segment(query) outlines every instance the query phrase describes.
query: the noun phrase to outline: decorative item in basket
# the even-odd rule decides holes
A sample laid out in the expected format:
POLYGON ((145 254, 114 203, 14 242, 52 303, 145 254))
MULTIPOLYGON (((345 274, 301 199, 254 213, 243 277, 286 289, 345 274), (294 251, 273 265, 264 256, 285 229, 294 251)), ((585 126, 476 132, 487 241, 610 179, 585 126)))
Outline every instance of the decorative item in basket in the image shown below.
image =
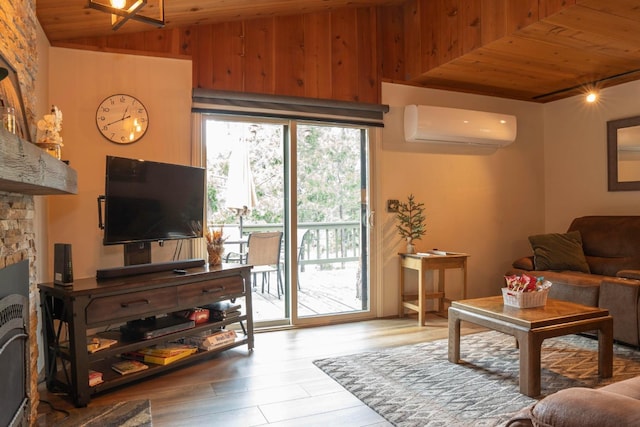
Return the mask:
POLYGON ((521 276, 515 275, 505 276, 506 287, 502 289, 504 304, 507 305, 520 308, 529 308, 538 307, 546 305, 547 296, 552 283, 546 280, 542 277, 537 278, 523 273, 521 276))

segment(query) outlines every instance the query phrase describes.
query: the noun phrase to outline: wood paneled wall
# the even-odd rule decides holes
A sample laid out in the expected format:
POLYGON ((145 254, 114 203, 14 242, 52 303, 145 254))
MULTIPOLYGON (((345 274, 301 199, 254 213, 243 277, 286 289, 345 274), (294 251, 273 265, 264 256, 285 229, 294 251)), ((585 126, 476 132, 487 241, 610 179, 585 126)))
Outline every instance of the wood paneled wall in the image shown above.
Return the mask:
POLYGON ((193 61, 193 87, 247 92, 374 103, 380 103, 380 83, 382 79, 399 82, 419 81, 419 77, 428 71, 471 52, 573 4, 576 0, 409 0, 401 6, 345 8, 325 12, 301 14, 152 31, 134 34, 117 34, 100 38, 76 40, 54 45, 177 57, 190 56, 193 61))
POLYGON ((380 101, 380 74, 376 38, 378 32, 376 8, 341 8, 333 11, 195 26, 184 28, 149 31, 144 33, 115 35, 100 38, 76 40, 68 43, 55 43, 56 46, 75 47, 83 46, 101 50, 182 57, 186 55, 193 59, 193 87, 271 94, 375 103, 380 101))
POLYGON ((377 70, 375 8, 346 8, 331 12, 286 16, 205 26, 191 27, 192 56, 194 63, 194 87, 306 97, 334 99, 375 103, 379 101, 378 86, 379 78, 377 70))

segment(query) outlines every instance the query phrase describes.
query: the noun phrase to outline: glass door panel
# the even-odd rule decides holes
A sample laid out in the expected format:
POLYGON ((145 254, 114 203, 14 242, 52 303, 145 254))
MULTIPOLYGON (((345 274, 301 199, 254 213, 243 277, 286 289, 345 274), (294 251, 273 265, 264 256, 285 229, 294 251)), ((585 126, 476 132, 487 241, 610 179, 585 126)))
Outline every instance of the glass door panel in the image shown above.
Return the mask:
POLYGON ((264 233, 284 232, 285 205, 284 182, 284 142, 288 126, 281 124, 264 123, 208 118, 206 122, 207 189, 207 222, 211 228, 223 228, 223 235, 227 237, 223 261, 249 263, 255 266, 252 273, 254 321, 257 326, 270 322, 289 324, 289 311, 286 304, 288 296, 285 270, 287 261, 284 257, 284 233, 277 248, 276 260, 266 261, 274 250, 273 246, 267 244, 263 245, 269 253, 262 253, 264 233), (253 233, 254 242, 262 242, 249 245, 253 233), (270 262, 265 265, 256 265, 264 262, 270 262), (252 245, 255 249, 250 255, 252 245))
POLYGON ((369 311, 368 272, 366 260, 367 249, 366 240, 367 232, 365 200, 367 176, 367 150, 366 131, 355 128, 322 125, 298 124, 296 148, 297 220, 297 318, 369 311))
POLYGON ((209 227, 222 228, 226 237, 224 261, 251 263, 251 247, 249 237, 255 233, 282 232, 279 261, 270 268, 253 268, 253 308, 256 327, 318 322, 320 317, 359 313, 363 315, 369 311, 367 196, 368 168, 367 129, 305 123, 235 120, 228 117, 208 116, 205 122, 207 169, 207 219, 209 227))

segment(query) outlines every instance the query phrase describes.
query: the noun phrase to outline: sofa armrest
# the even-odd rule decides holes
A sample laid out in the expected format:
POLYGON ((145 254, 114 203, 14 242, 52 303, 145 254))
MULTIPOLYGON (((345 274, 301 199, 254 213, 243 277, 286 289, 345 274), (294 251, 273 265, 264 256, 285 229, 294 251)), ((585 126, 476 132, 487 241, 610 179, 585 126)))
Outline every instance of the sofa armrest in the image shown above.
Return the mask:
POLYGON ((577 426, 586 427, 610 427, 640 425, 640 401, 627 396, 600 390, 579 387, 575 387, 556 392, 535 404, 531 412, 535 425, 561 427, 577 426))
POLYGON ((635 346, 640 345, 640 321, 639 317, 640 285, 640 280, 618 278, 611 278, 603 280, 600 286, 598 307, 608 309, 610 314, 613 318, 614 326, 614 339, 635 346))
POLYGON ((512 263, 512 267, 518 269, 529 271, 533 271, 535 269, 534 264, 534 258, 533 256, 529 256, 527 257, 523 257, 516 260, 512 263))
POLYGON ((640 279, 640 270, 621 270, 617 272, 616 276, 618 277, 632 279, 640 279))

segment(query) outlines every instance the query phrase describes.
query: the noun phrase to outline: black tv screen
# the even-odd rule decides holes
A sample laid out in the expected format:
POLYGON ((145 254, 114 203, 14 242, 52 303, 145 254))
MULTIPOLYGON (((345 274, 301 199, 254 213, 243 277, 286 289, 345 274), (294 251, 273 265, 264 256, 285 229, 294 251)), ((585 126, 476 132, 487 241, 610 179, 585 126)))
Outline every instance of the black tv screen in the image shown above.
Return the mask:
POLYGON ((104 239, 104 245, 192 238, 203 237, 204 201, 205 170, 201 168, 117 157, 107 156, 106 165, 104 239))

